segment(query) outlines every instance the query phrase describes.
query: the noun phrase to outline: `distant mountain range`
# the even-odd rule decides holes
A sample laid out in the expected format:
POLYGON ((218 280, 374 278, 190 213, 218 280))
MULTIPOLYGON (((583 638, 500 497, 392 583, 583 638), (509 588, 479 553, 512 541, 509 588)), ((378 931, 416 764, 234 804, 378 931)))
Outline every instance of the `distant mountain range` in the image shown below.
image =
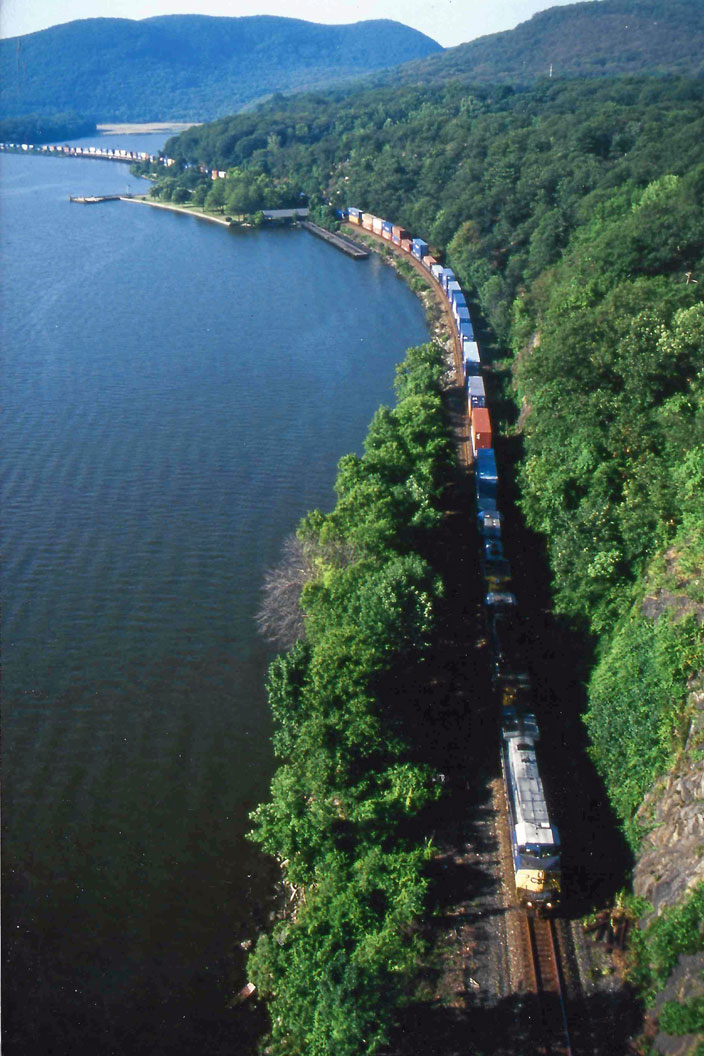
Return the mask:
POLYGON ((389 20, 377 20, 342 26, 321 25, 293 19, 265 16, 226 18, 192 15, 159 16, 138 21, 107 18, 74 21, 20 37, 0 40, 0 117, 72 111, 101 121, 207 120, 236 111, 273 93, 318 89, 443 50, 439 44, 418 31, 389 20))
POLYGON ((609 76, 633 73, 696 76, 704 76, 704 0, 593 0, 545 10, 510 31, 486 36, 379 75, 374 79, 379 83, 421 83, 444 82, 452 78, 466 82, 527 84, 543 77, 609 76))
POLYGON ((704 0, 595 0, 544 10, 511 31, 495 34, 447 50, 420 32, 387 19, 344 26, 330 26, 271 16, 222 18, 194 15, 163 16, 137 21, 122 19, 91 19, 72 22, 31 34, 0 41, 0 117, 53 114, 69 111, 100 122, 125 121, 209 120, 234 113, 279 91, 287 94, 358 81, 363 85, 460 82, 527 84, 542 77, 594 77, 633 73, 704 76, 704 0))

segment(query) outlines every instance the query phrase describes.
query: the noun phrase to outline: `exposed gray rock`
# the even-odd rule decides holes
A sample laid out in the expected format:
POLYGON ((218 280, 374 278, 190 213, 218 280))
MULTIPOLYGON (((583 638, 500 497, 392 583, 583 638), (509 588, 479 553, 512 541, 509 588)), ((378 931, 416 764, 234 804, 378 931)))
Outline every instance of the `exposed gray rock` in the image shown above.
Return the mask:
POLYGON ((650 830, 643 842, 634 873, 634 892, 653 904, 653 913, 640 922, 645 926, 666 908, 679 903, 689 890, 704 879, 704 744, 704 679, 701 675, 689 682, 688 704, 692 717, 685 746, 673 771, 659 779, 646 797, 638 813, 638 821, 650 830))
MULTIPOLYGON (((684 1003, 704 994, 704 953, 680 956, 677 968, 672 974, 664 991, 659 994, 653 1010, 656 1017, 660 1012, 664 1004, 669 1001, 684 1003)), ((702 1040, 702 1036, 691 1034, 679 1036, 670 1036, 661 1032, 655 1037, 655 1050, 665 1056, 695 1056, 697 1048, 702 1040)))

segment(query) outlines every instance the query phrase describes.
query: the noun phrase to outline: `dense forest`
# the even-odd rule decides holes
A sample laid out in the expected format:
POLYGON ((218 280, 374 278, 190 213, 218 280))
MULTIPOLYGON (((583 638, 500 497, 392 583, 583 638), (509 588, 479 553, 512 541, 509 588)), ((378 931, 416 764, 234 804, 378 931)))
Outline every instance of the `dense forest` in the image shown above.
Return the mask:
MULTIPOLYGON (((604 81, 544 81, 528 90, 460 85, 387 87, 274 101, 260 110, 189 131, 166 146, 183 168, 160 182, 155 193, 214 194, 197 165, 212 165, 229 171, 210 206, 241 212, 246 190, 255 209, 269 198, 302 195, 323 214, 351 203, 402 224, 444 256, 475 299, 473 311, 500 382, 505 432, 522 445, 518 475, 526 524, 546 537, 556 612, 591 636, 595 660, 589 676, 587 721, 593 757, 636 856, 653 823, 642 807, 659 778, 698 761, 698 748, 684 751, 692 716, 689 680, 704 669, 704 303, 704 82, 631 77, 604 81)), ((646 994, 663 989, 680 953, 702 949, 703 895, 686 883, 677 902, 661 908, 640 935, 637 977, 646 994)), ((669 1003, 665 1022, 691 1025, 702 1012, 669 1003)))
POLYGON ((99 122, 122 121, 135 122, 205 120, 233 112, 276 91, 290 92, 330 85, 441 50, 439 44, 417 31, 390 20, 373 20, 346 26, 321 25, 294 19, 260 16, 234 18, 171 14, 137 21, 118 18, 85 19, 62 24, 22 37, 0 40, 0 116, 16 116, 33 112, 43 114, 63 109, 76 111, 99 122))
POLYGON ((94 121, 83 118, 74 113, 51 113, 46 115, 30 114, 23 117, 0 119, 0 142, 36 144, 49 143, 92 135, 96 134, 96 125, 94 121))

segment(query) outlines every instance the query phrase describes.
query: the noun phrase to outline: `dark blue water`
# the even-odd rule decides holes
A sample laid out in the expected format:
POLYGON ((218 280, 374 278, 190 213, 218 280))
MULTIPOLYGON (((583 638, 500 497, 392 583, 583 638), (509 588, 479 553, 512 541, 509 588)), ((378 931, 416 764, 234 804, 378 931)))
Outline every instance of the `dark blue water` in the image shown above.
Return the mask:
MULTIPOLYGON (((263 575, 306 509, 332 506, 336 462, 346 451, 359 449, 370 417, 379 403, 390 400, 393 370, 407 346, 428 339, 422 309, 393 272, 374 259, 360 264, 300 231, 238 232, 135 204, 70 205, 66 196, 141 189, 125 167, 106 162, 4 156, 1 174, 2 267, 4 616, 3 637, 5 1052, 66 1054, 248 1052, 246 1012, 225 1006, 244 981, 240 945, 263 921, 268 868, 244 837, 248 812, 266 795, 272 768, 269 717, 262 683, 270 653, 254 628, 263 575)), ((160 141, 140 138, 148 150, 160 141)))

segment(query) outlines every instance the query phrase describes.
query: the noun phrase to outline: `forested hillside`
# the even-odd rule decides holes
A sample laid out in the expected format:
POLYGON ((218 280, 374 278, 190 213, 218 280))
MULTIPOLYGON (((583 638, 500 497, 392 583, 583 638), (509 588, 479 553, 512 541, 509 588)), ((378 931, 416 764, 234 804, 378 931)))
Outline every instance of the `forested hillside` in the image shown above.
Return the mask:
POLYGON ((37 144, 54 142, 96 134, 96 126, 95 122, 70 113, 51 113, 43 116, 31 114, 18 118, 8 118, 0 121, 0 142, 6 142, 37 144))
MULTIPOLYGON (((700 779, 704 697, 697 689, 704 666, 704 209, 704 84, 700 80, 640 78, 542 83, 522 92, 505 87, 413 86, 277 101, 261 110, 187 132, 167 147, 178 160, 230 169, 230 179, 218 181, 222 208, 235 208, 249 188, 251 208, 260 208, 266 194, 302 193, 323 210, 352 203, 402 224, 442 253, 474 297, 475 321, 486 320, 485 349, 494 344, 495 368, 504 372, 507 415, 502 428, 522 444, 519 473, 524 518, 547 541, 556 611, 591 636, 596 659, 590 677, 587 715, 593 756, 637 859, 636 886, 642 918, 638 979, 650 996, 665 987, 680 953, 702 950, 701 854, 696 815, 691 820, 692 843, 666 842, 684 816, 681 789, 695 786, 700 779), (643 866, 653 846, 661 851, 658 866, 644 876, 643 866)), ((663 1014, 671 1033, 685 1034, 701 1021, 701 1000, 686 984, 663 1014)), ((165 180, 155 193, 195 195, 202 177, 192 168, 165 180)))
POLYGON ((0 41, 0 116, 45 115, 58 111, 72 111, 98 121, 208 120, 236 111, 275 92, 303 91, 361 78, 377 85, 445 85, 451 79, 466 84, 529 84, 544 77, 599 77, 630 73, 701 76, 704 71, 704 0, 594 0, 543 11, 511 30, 481 38, 444 51, 435 41, 408 27, 384 19, 343 26, 329 26, 276 17, 218 18, 194 15, 161 16, 137 21, 119 18, 83 19, 24 36, 0 41))
POLYGON ((384 83, 442 83, 452 77, 473 83, 492 83, 529 84, 553 71, 555 77, 599 77, 641 72, 701 76, 704 71, 704 1, 696 0, 599 0, 551 8, 538 13, 512 30, 486 36, 447 50, 440 55, 413 62, 384 74, 378 80, 384 83))
POLYGON ((119 121, 208 120, 237 110, 276 91, 289 92, 325 86, 441 50, 437 43, 416 30, 385 19, 344 26, 328 26, 292 19, 263 16, 236 18, 219 18, 196 15, 169 15, 140 20, 105 18, 75 21, 16 38, 0 40, 0 116, 71 110, 100 122, 119 121))

